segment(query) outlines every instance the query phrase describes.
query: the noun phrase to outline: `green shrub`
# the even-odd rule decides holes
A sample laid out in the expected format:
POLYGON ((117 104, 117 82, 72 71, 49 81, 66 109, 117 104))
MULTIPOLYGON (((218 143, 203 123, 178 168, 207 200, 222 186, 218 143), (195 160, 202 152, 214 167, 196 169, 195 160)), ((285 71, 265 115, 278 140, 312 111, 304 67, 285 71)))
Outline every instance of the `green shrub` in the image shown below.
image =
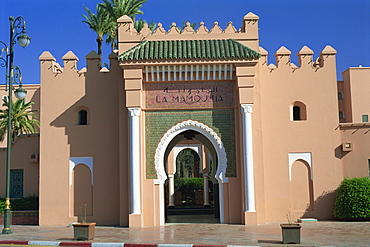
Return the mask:
POLYGON ((4 211, 5 207, 5 199, 4 198, 0 198, 0 212, 4 211))
POLYGON ((194 191, 198 190, 202 190, 203 188, 203 179, 201 178, 180 178, 181 182, 182 180, 182 185, 181 189, 184 190, 194 191))
MULTIPOLYGON (((15 199, 11 199, 11 210, 39 210, 39 200, 38 196, 34 195, 32 196, 25 197, 23 198, 15 199)), ((0 198, 0 211, 4 211, 5 207, 5 200, 4 198, 0 198)))
POLYGON ((181 191, 183 201, 191 202, 193 199, 195 195, 195 191, 204 189, 203 188, 203 178, 181 178, 175 180, 175 188, 177 191, 181 191))
POLYGON ((334 207, 334 216, 340 219, 353 219, 370 218, 370 179, 367 177, 358 178, 344 179, 338 188, 335 202, 334 207))

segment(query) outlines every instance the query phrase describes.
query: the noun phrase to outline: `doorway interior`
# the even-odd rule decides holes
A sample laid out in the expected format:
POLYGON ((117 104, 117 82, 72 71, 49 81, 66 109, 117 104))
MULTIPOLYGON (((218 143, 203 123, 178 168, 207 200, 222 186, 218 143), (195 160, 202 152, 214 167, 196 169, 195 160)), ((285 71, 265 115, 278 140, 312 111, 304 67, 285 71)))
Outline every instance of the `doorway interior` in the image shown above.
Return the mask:
POLYGON ((206 147, 200 142, 194 139, 195 135, 200 134, 195 131, 186 131, 181 134, 186 138, 174 146, 167 157, 166 167, 167 179, 165 183, 165 221, 167 224, 184 223, 220 223, 219 194, 219 185, 215 176, 217 168, 217 162, 213 162, 212 156, 206 147))

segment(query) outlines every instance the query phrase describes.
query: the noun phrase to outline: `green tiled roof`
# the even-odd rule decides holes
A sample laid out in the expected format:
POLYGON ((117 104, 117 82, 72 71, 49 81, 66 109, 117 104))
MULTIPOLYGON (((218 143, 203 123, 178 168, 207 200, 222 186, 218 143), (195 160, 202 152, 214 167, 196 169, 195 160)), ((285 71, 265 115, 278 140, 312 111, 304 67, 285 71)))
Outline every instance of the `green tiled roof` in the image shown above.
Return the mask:
POLYGON ((150 41, 146 40, 135 46, 117 57, 119 61, 144 60, 162 60, 175 59, 173 60, 182 59, 244 59, 258 59, 261 55, 257 52, 238 42, 233 39, 220 39, 218 40, 176 40, 154 41, 150 41))

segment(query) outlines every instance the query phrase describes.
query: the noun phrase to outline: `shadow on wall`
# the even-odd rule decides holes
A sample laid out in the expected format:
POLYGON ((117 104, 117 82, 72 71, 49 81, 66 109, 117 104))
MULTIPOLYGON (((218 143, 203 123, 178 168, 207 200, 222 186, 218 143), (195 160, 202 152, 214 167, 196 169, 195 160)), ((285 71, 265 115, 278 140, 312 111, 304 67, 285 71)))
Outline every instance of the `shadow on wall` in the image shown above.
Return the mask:
POLYGON ((336 149, 335 147, 334 153, 336 158, 341 159, 349 153, 350 152, 344 152, 342 149, 342 145, 339 145, 336 149))
POLYGON ((325 220, 334 219, 333 213, 333 209, 336 195, 336 191, 332 191, 324 191, 314 202, 314 211, 310 210, 311 208, 312 207, 308 207, 302 217, 305 218, 315 218, 319 220, 325 220))

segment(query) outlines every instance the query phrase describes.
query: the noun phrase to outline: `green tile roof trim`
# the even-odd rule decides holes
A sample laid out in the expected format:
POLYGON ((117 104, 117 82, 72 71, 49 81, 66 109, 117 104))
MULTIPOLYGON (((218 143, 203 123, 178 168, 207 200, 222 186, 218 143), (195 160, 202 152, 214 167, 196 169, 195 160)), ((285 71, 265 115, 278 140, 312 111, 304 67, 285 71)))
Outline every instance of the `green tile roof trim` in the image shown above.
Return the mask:
POLYGON ((167 60, 174 59, 172 60, 185 59, 256 59, 261 57, 261 54, 236 41, 233 39, 220 39, 216 40, 176 40, 154 41, 150 41, 146 40, 135 46, 117 57, 119 61, 154 60, 167 60))

